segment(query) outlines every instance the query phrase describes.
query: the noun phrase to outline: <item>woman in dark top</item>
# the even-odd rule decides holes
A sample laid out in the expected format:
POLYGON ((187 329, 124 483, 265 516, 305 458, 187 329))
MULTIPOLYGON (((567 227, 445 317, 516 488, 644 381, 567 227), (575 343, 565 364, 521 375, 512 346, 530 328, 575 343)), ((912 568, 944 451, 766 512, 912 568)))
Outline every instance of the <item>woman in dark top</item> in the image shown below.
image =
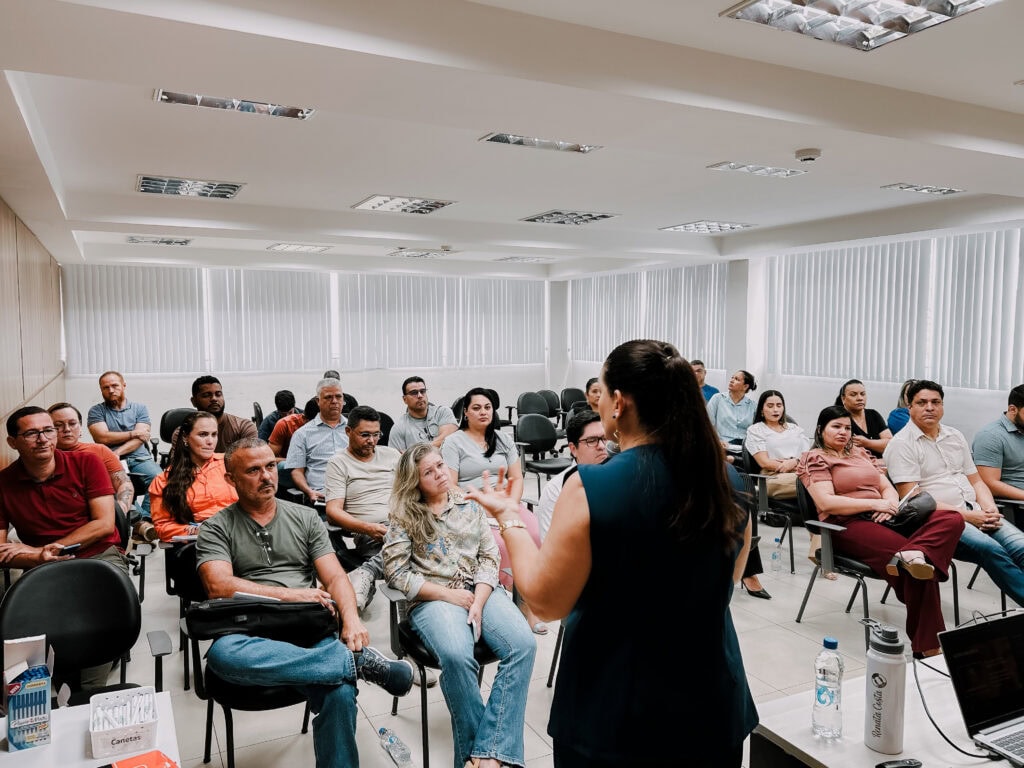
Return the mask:
POLYGON ((866 390, 862 382, 852 378, 843 385, 835 402, 835 406, 841 406, 850 414, 853 431, 853 445, 865 449, 876 458, 881 458, 892 434, 881 414, 874 410, 866 408, 866 390))
POLYGON ((747 522, 745 513, 733 502, 722 453, 691 367, 671 344, 640 339, 617 346, 604 363, 599 411, 607 436, 617 441, 622 450, 602 465, 583 466, 564 484, 547 537, 539 551, 518 519, 519 506, 507 493, 505 478, 499 473, 496 486, 467 492, 498 520, 511 556, 519 589, 542 619, 566 618, 564 644, 549 724, 556 768, 656 765, 727 768, 741 765, 743 741, 757 722, 729 609, 733 580, 747 522), (684 605, 687 631, 668 631, 664 615, 684 605), (622 570, 628 557, 642 557, 645 565, 639 582, 622 570), (626 605, 629 624, 615 628, 626 605), (668 738, 637 738, 638 734, 672 735, 668 738))

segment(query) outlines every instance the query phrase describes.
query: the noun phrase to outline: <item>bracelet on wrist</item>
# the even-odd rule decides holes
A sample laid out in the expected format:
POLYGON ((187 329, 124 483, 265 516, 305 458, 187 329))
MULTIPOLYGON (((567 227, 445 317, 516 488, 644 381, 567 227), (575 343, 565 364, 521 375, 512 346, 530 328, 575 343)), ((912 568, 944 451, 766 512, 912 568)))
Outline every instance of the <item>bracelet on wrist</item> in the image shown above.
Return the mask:
POLYGON ((498 529, 500 534, 504 534, 505 531, 511 528, 526 528, 526 526, 522 519, 518 518, 515 518, 500 522, 498 529))

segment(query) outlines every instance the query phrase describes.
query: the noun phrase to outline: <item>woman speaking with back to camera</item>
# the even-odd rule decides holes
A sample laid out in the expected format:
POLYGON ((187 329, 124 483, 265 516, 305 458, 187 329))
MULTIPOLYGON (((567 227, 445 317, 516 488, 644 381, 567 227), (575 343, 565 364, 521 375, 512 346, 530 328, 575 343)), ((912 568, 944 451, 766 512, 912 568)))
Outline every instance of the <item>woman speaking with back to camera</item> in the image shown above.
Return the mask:
POLYGON ((519 506, 509 495, 504 476, 497 477, 497 487, 466 491, 497 519, 510 554, 519 590, 543 619, 566 618, 564 643, 548 728, 553 739, 555 768, 681 764, 703 768, 740 767, 743 742, 757 721, 728 607, 747 516, 733 503, 721 450, 692 369, 671 344, 639 339, 622 344, 609 355, 603 367, 599 412, 608 438, 618 441, 622 451, 604 464, 583 466, 566 483, 556 505, 548 536, 539 550, 519 521, 519 506), (684 613, 688 629, 681 632, 667 630, 666 611, 684 613), (638 571, 628 565, 641 556, 645 566, 638 571))

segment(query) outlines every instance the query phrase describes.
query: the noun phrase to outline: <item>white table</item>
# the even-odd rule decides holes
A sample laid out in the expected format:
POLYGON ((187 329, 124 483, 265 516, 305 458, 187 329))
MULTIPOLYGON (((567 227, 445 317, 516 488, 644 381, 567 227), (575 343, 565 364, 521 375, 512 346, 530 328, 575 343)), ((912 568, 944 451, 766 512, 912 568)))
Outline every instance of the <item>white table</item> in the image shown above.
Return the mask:
MULTIPOLYGON (((91 746, 89 734, 89 705, 54 709, 51 716, 51 744, 14 752, 7 751, 6 718, 0 718, 0 751, 0 764, 6 768, 96 768, 133 754, 138 754, 149 750, 132 750, 122 755, 95 759, 91 757, 91 746)), ((159 750, 180 765, 180 760, 170 693, 157 693, 158 724, 155 748, 159 750)))
MULTIPOLYGON (((749 768, 790 768, 794 766, 809 766, 813 768, 869 768, 887 760, 915 758, 921 761, 924 768, 983 768, 987 766, 1008 766, 1006 761, 984 761, 959 753, 945 742, 927 718, 913 676, 913 671, 908 663, 906 685, 904 741, 903 753, 885 756, 866 747, 863 742, 865 691, 865 677, 859 677, 845 681, 842 688, 843 736, 837 740, 820 739, 812 734, 811 725, 813 693, 809 691, 758 705, 760 723, 751 736, 749 768)), ((928 709, 947 737, 963 750, 978 752, 966 732, 950 679, 918 664, 918 673, 928 709)), ((939 656, 926 660, 928 664, 945 671, 944 658, 939 656)))

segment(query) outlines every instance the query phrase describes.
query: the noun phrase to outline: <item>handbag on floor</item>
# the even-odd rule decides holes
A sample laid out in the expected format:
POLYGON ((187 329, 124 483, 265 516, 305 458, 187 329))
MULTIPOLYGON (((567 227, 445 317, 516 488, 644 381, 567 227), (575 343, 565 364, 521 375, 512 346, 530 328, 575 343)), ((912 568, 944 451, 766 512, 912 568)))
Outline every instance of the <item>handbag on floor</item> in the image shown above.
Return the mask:
POLYGON ((302 647, 310 647, 327 637, 338 635, 339 627, 337 617, 319 602, 288 602, 256 597, 232 597, 211 599, 190 605, 186 614, 186 625, 189 636, 198 639, 215 639, 226 635, 239 634, 283 641, 302 647))

